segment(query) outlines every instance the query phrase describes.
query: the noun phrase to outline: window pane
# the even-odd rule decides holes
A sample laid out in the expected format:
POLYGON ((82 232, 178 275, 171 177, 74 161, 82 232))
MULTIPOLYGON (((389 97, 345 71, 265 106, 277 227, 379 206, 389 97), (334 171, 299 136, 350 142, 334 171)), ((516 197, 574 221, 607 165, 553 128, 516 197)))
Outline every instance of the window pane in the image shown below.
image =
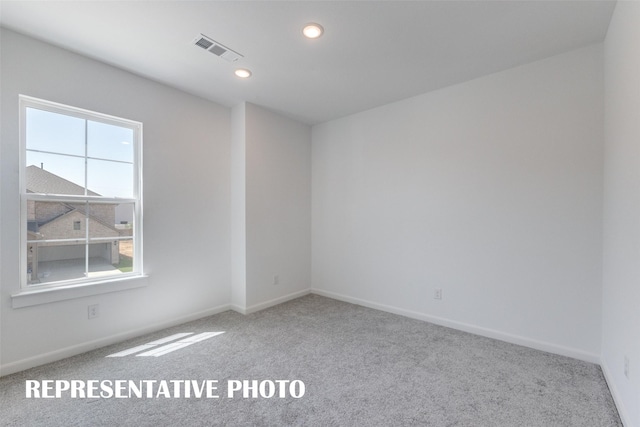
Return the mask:
POLYGON ((84 159, 66 156, 32 152, 27 151, 26 186, 27 192, 51 194, 78 195, 85 195, 84 184, 84 159))
POLYGON ((88 121, 88 150, 87 155, 90 157, 115 160, 133 163, 133 150, 134 146, 133 142, 133 130, 128 128, 91 121, 88 121))
MULTIPOLYGON (((86 215, 87 203, 46 202, 29 200, 27 204, 27 268, 29 284, 44 284, 63 280, 82 279, 86 277, 86 246, 87 224, 91 224, 91 218, 86 215), (54 240, 68 240, 75 239, 75 241, 58 242, 54 240)), ((89 257, 95 256, 97 250, 89 245, 89 257)), ((94 260, 90 258, 90 266, 94 260)))
POLYGON ((59 281, 85 278, 85 244, 77 244, 43 243, 32 242, 27 244, 27 254, 28 264, 27 269, 28 284, 32 285, 37 284, 44 284, 59 281))
POLYGON ((133 239, 127 239, 125 240, 120 240, 118 243, 118 263, 113 265, 121 272, 124 273, 133 272, 134 252, 134 244, 133 239))
POLYGON ((134 215, 134 203, 124 203, 116 206, 115 213, 115 220, 116 228, 120 230, 121 235, 131 236, 133 235, 134 215))
POLYGON ((89 277, 95 277, 120 274, 133 271, 133 238, 119 239, 133 236, 133 204, 89 204, 89 213, 90 258, 89 277))
POLYGON ((128 204, 121 204, 116 207, 116 229, 118 229, 122 237, 131 237, 130 239, 120 240, 118 249, 119 251, 119 262, 117 266, 118 269, 123 272, 133 272, 134 252, 134 242, 133 238, 134 224, 134 205, 130 203, 128 204))
POLYGON ((94 238, 119 237, 120 233, 116 226, 116 209, 119 204, 107 203, 89 203, 88 211, 89 231, 89 237, 94 238))
POLYGON ((93 191, 103 196, 114 197, 133 198, 133 165, 108 161, 96 160, 89 159, 87 162, 88 172, 87 174, 88 188, 93 191))
POLYGON ((31 108, 26 108, 26 148, 32 150, 41 150, 60 153, 85 156, 85 120, 69 116, 31 108))
POLYGON ((122 272, 116 267, 120 264, 119 255, 119 245, 117 240, 112 241, 103 241, 95 243, 91 243, 89 246, 89 272, 88 277, 94 278, 97 277, 104 277, 122 274, 122 272))
POLYGON ((53 202, 33 201, 27 201, 27 224, 28 240, 76 239, 80 240, 84 239, 86 235, 85 221, 85 211, 84 204, 73 204, 62 202, 53 202))

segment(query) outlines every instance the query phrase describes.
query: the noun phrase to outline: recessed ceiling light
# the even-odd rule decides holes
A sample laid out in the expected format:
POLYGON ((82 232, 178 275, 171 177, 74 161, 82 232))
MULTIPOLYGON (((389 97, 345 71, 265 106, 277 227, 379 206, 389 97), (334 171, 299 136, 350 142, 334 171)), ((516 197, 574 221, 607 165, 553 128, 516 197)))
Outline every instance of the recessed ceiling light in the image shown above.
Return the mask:
POLYGON ((248 78, 252 75, 251 70, 239 68, 241 69, 236 69, 235 72, 234 72, 237 77, 244 78, 248 78))
POLYGON ((304 26, 302 31, 304 36, 308 38, 313 39, 319 38, 323 34, 324 30, 322 26, 320 24, 314 23, 309 23, 304 26))

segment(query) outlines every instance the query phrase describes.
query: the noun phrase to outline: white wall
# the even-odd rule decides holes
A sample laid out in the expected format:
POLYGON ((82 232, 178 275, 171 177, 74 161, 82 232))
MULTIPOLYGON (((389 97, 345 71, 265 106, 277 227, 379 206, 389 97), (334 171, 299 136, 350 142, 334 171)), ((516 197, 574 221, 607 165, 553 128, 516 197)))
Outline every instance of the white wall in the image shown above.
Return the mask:
POLYGON ((234 309, 242 313, 246 312, 246 246, 247 242, 246 235, 246 103, 241 103, 232 109, 231 123, 232 131, 231 164, 231 247, 232 258, 231 271, 232 276, 231 287, 231 298, 234 309))
POLYGON ((2 30, 0 186, 0 322, 2 374, 31 366, 177 321, 198 317, 231 306, 248 312, 308 291, 310 280, 316 292, 592 361, 599 361, 601 334, 603 367, 626 422, 640 425, 640 335, 639 292, 640 212, 639 77, 640 4, 619 2, 605 43, 606 97, 602 93, 602 45, 586 48, 324 124, 310 128, 249 103, 230 110, 89 59, 8 31, 2 30), (11 294, 18 292, 18 154, 17 95, 21 93, 144 122, 145 129, 145 269, 152 283, 145 288, 18 309, 11 308, 11 294), (602 184, 603 98, 606 102, 604 286, 602 290, 602 184), (87 305, 100 303, 100 318, 87 321, 87 305), (626 354, 631 362, 631 379, 624 378, 622 360, 626 354), (444 289, 442 301, 432 299, 435 287, 444 289))
POLYGON ((210 313, 230 303, 230 111, 215 104, 150 81, 126 72, 3 29, 1 38, 2 140, 1 188, 2 209, 0 234, 2 253, 0 303, 1 361, 4 373, 31 366, 162 325, 210 313), (18 93, 144 122, 144 147, 145 271, 150 275, 150 285, 143 288, 17 309, 11 308, 11 295, 19 291, 18 93), (100 318, 87 320, 87 305, 100 303, 100 318))
POLYGON ((312 287, 316 292, 591 361, 599 361, 601 327, 603 78, 602 73, 602 45, 585 48, 313 127, 312 287), (433 300, 434 288, 443 288, 443 300, 433 300))
POLYGON ((310 287, 311 273, 311 127, 283 117, 253 104, 245 103, 246 135, 246 308, 251 311, 273 302, 307 293, 310 287), (274 276, 278 276, 278 284, 274 284, 274 276))
POLYGON ((640 43, 640 2, 618 1, 605 42, 605 106, 604 243, 604 264, 602 365, 626 426, 640 426, 640 43), (629 357, 629 379, 624 374, 624 356, 629 357))

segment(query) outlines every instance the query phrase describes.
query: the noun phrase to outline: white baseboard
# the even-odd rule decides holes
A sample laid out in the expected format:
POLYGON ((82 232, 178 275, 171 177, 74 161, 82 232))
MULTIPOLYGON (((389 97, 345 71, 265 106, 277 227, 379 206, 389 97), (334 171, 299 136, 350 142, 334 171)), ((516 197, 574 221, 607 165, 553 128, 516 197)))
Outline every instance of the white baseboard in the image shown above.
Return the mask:
MULTIPOLYGON (((499 331, 468 324, 396 307, 318 289, 307 289, 247 307, 243 307, 233 304, 227 304, 145 327, 129 331, 32 357, 7 364, 0 365, 0 376, 7 375, 85 352, 159 330, 223 312, 233 310, 242 314, 250 314, 306 295, 311 293, 347 302, 428 322, 503 341, 599 364, 601 363, 600 357, 594 354, 571 348, 561 346, 499 331)), ((616 398, 615 388, 611 387, 612 393, 617 404, 620 400, 616 398)), ((605 366, 602 366, 606 376, 605 366)))
POLYGON ((267 301, 250 306, 244 309, 244 313, 241 311, 238 312, 245 314, 250 314, 291 300, 307 295, 311 293, 311 289, 306 289, 299 291, 288 294, 284 296, 267 301))
POLYGON ((606 381, 622 422, 624 426, 628 427, 632 427, 632 423, 627 410, 621 399, 619 390, 617 389, 616 384, 613 380, 613 376, 604 357, 601 362, 601 367, 606 381))
POLYGON ((123 341, 170 327, 178 325, 233 309, 230 304, 223 305, 188 315, 157 323, 141 328, 132 330, 87 342, 64 348, 6 364, 0 365, 0 377, 70 357, 102 347, 123 341))
POLYGON ((247 310, 246 307, 235 304, 230 304, 230 309, 241 314, 245 315, 247 314, 247 310))
POLYGON ((248 307, 244 307, 234 304, 226 304, 202 311, 170 320, 153 324, 146 327, 128 331, 102 338, 49 352, 13 362, 5 364, 0 364, 0 377, 70 357, 102 347, 120 342, 153 332, 230 310, 233 310, 242 314, 250 314, 282 303, 309 294, 310 290, 306 289, 301 291, 296 292, 271 300, 267 301, 248 307))
POLYGON ((574 358, 596 364, 600 364, 600 356, 595 354, 572 348, 536 340, 525 337, 465 323, 387 305, 352 297, 345 295, 312 288, 311 293, 330 298, 392 313, 415 319, 424 321, 474 334, 491 338, 539 350, 574 358))

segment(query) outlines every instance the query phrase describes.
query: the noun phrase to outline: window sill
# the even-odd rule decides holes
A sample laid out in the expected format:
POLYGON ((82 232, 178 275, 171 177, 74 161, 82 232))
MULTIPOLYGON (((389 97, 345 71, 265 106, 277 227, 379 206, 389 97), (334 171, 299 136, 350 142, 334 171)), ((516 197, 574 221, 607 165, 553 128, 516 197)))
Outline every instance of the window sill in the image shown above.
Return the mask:
POLYGON ((12 295, 12 308, 20 308, 55 302, 78 298, 91 296, 143 287, 148 285, 148 276, 144 275, 136 275, 124 278, 112 279, 59 287, 29 290, 25 290, 19 293, 12 295))

